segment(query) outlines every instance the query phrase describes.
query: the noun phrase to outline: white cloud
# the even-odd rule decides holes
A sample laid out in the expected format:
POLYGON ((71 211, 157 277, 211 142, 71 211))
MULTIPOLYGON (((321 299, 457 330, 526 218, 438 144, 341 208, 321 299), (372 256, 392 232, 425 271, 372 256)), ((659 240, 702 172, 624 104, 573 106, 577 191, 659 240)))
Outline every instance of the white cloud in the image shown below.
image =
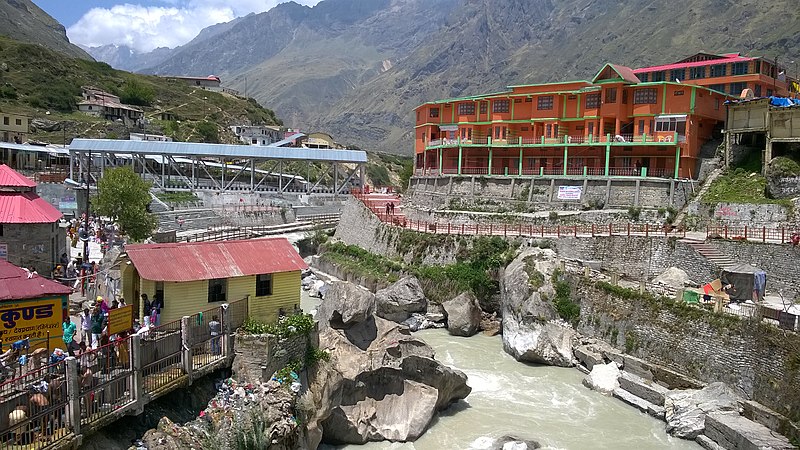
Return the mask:
MULTIPOLYGON (((232 20, 250 13, 267 11, 276 5, 281 0, 161 0, 161 4, 167 4, 172 6, 144 6, 140 4, 121 4, 106 8, 92 8, 76 23, 68 28, 68 36, 72 42, 88 46, 96 46, 108 44, 126 45, 137 50, 145 52, 158 47, 174 47, 184 44, 192 39, 204 28, 211 25, 232 20)), ((312 5, 320 0, 294 0, 298 3, 312 5)))

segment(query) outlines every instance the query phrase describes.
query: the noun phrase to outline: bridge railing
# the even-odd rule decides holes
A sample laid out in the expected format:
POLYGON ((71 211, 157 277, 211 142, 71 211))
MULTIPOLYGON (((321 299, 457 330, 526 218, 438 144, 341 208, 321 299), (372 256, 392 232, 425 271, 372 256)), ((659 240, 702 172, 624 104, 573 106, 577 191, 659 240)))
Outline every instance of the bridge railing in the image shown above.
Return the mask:
POLYGON ((133 386, 133 361, 131 357, 132 337, 124 337, 85 353, 79 357, 77 374, 80 378, 81 425, 91 425, 98 422, 135 401, 133 386))

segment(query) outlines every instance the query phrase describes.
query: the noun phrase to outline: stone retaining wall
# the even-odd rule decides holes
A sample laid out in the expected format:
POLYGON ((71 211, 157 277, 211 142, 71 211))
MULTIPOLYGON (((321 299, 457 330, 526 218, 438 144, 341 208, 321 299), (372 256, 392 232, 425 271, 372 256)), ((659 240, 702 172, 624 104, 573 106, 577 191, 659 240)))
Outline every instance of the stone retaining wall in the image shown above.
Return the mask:
POLYGON ((727 255, 735 261, 750 264, 767 272, 767 291, 775 293, 782 292, 787 300, 795 299, 800 293, 797 278, 800 273, 800 248, 795 248, 788 244, 775 244, 715 239, 708 242, 723 254, 727 255))
POLYGON ((575 277, 577 295, 581 303, 581 317, 578 329, 582 335, 602 339, 636 357, 655 363, 704 382, 721 381, 736 387, 741 394, 795 420, 800 419, 800 336, 763 323, 743 321, 735 317, 645 299, 635 295, 624 298, 611 294, 587 279, 575 277))
POLYGON ((281 339, 273 335, 254 335, 239 333, 235 335, 235 345, 236 357, 234 361, 234 371, 239 379, 254 382, 258 380, 265 381, 277 371, 293 361, 304 361, 309 347, 317 348, 319 344, 318 328, 316 328, 308 335, 297 336, 281 339))

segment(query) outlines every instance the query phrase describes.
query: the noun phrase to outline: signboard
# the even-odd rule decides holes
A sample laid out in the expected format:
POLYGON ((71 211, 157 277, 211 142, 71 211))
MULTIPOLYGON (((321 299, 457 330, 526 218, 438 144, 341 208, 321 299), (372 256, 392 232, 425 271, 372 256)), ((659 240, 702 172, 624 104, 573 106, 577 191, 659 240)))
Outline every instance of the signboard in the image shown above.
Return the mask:
POLYGON ((0 259, 5 260, 7 260, 8 254, 8 244, 4 243, 0 243, 0 259))
POLYGON ((557 195, 557 199, 562 200, 580 200, 582 193, 582 186, 559 186, 557 195))
POLYGON ((63 307, 62 298, 45 299, 22 302, 15 302, 3 303, 0 307, 0 341, 4 350, 18 340, 29 338, 30 348, 46 347, 49 330, 50 344, 50 349, 64 346, 62 338, 63 331, 62 327, 63 307))
POLYGON ((76 197, 72 196, 67 196, 61 198, 58 203, 58 210, 77 210, 78 206, 76 197))
POLYGON ((123 331, 131 330, 133 323, 133 305, 128 305, 121 308, 117 308, 109 310, 108 320, 108 324, 107 326, 109 335, 117 334, 123 331))

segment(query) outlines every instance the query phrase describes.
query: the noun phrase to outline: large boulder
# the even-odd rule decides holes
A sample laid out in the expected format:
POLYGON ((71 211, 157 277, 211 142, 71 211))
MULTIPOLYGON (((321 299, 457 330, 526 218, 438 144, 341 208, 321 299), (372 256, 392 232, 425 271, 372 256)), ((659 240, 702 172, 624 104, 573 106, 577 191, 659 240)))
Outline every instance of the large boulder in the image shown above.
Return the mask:
POLYGON ((334 281, 326 291, 324 299, 318 309, 317 317, 322 327, 329 326, 335 328, 348 328, 358 323, 366 321, 375 312, 375 296, 368 290, 355 284, 341 281, 334 281))
POLYGON ((442 304, 447 317, 447 327, 450 335, 470 337, 479 331, 482 317, 482 311, 479 303, 476 297, 471 293, 465 292, 450 300, 446 301, 442 304))
POLYGON ((385 319, 400 323, 404 321, 410 317, 412 313, 425 313, 427 306, 427 302, 421 286, 416 277, 410 276, 403 278, 386 288, 377 291, 375 295, 376 305, 376 314, 385 319))
POLYGON ((537 441, 523 439, 515 436, 507 435, 496 440, 490 450, 532 450, 541 448, 541 445, 537 441))
POLYGON ((687 273, 682 269, 675 267, 668 268, 654 279, 653 282, 657 284, 661 284, 676 288, 682 288, 691 281, 687 273))
POLYGON ((503 346, 505 351, 520 361, 567 367, 575 365, 572 350, 577 334, 571 326, 559 318, 557 311, 551 300, 556 295, 550 278, 556 266, 555 253, 550 250, 535 248, 524 250, 505 270, 500 282, 501 296, 503 300, 503 346))
POLYGON ((331 355, 329 371, 335 371, 338 375, 332 379, 321 375, 318 382, 312 383, 311 391, 321 390, 328 401, 327 405, 315 401, 318 412, 314 417, 314 434, 321 432, 323 442, 334 444, 363 444, 370 441, 413 441, 422 434, 436 413, 468 395, 472 389, 466 384, 467 377, 464 373, 446 366, 434 359, 434 352, 425 342, 411 335, 408 328, 371 314, 365 319, 346 328, 325 327, 320 329, 320 346, 331 355))
POLYGON ((684 390, 672 391, 665 394, 664 408, 665 406, 666 431, 674 436, 686 439, 694 439, 704 431, 706 415, 713 412, 739 411, 741 399, 733 390, 723 383, 714 382, 699 390, 684 390))
POLYGON ((621 373, 616 363, 612 362, 607 364, 595 364, 588 375, 587 374, 583 381, 584 386, 607 395, 612 395, 613 391, 620 387, 619 380, 621 373))

